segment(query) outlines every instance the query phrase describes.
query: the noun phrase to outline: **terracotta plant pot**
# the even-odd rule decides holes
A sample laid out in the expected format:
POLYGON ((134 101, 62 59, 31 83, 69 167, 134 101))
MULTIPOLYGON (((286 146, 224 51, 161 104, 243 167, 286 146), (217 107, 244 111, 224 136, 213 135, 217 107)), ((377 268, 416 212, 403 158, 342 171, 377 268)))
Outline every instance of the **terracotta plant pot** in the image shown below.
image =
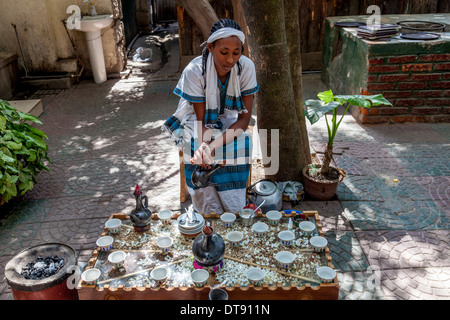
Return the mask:
MULTIPOLYGON (((304 186, 305 192, 312 198, 318 200, 330 200, 336 193, 338 184, 342 179, 339 177, 333 180, 322 180, 310 177, 308 173, 309 165, 303 168, 304 186)), ((320 165, 316 165, 316 166, 320 168, 320 165)), ((337 169, 333 167, 329 168, 337 169)))

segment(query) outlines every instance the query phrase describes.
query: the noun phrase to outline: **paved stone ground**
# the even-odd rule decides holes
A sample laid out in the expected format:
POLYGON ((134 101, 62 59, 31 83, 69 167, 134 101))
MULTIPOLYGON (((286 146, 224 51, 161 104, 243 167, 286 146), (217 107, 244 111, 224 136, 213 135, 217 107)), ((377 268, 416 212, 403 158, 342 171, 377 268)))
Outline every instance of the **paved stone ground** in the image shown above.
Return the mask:
MULTIPOLYGON (((42 91, 37 93, 44 103, 41 128, 49 137, 50 156, 53 161, 50 173, 44 172, 38 176, 39 183, 22 199, 10 202, 0 208, 0 299, 7 300, 13 298, 4 278, 4 266, 20 250, 45 242, 58 242, 70 244, 79 254, 79 262, 86 262, 95 246, 95 241, 103 229, 103 225, 111 213, 130 212, 134 206, 133 190, 137 182, 148 196, 151 209, 156 212, 164 208, 180 211, 190 203, 180 205, 179 198, 178 153, 166 141, 160 131, 163 121, 175 110, 178 100, 172 92, 178 79, 178 46, 176 37, 168 38, 166 44, 169 52, 168 63, 160 67, 156 48, 153 65, 146 65, 146 72, 135 72, 126 80, 112 79, 98 86, 88 79, 69 89, 46 94, 42 91)), ((335 162, 347 171, 348 176, 339 187, 336 198, 329 201, 306 200, 295 208, 303 210, 318 210, 329 242, 340 285, 339 300, 379 299, 407 300, 416 299, 450 299, 450 253, 449 249, 450 185, 450 126, 446 124, 407 123, 403 124, 360 125, 350 116, 345 116, 336 140, 335 162)), ((303 79, 304 87, 304 99, 313 98, 318 91, 325 89, 320 80, 320 74, 305 74, 303 79)), ((322 150, 326 140, 326 127, 319 123, 308 127, 311 145, 317 150, 322 150)), ((138 43, 147 43, 144 38, 138 43)))

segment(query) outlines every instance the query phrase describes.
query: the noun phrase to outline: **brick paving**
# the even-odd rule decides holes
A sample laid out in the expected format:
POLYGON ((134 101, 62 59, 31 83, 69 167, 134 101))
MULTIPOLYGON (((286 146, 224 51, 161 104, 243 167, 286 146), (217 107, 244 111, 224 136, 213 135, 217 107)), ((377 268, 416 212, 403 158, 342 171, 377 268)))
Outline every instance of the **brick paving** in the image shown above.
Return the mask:
MULTIPOLYGON (((173 39, 168 64, 153 74, 135 74, 127 80, 112 79, 99 86, 86 79, 70 89, 51 92, 44 90, 37 93, 44 103, 44 113, 40 118, 43 123, 40 127, 49 137, 50 156, 53 161, 50 172, 42 172, 34 189, 24 196, 0 207, 0 300, 13 299, 4 277, 4 266, 20 250, 45 242, 67 243, 79 253, 78 261, 87 262, 105 222, 111 213, 130 212, 134 206, 133 191, 137 182, 148 196, 151 209, 156 212, 164 208, 182 212, 189 203, 179 204, 179 187, 178 156, 176 149, 167 144, 159 126, 175 110, 178 99, 172 92, 179 77, 177 43, 173 39)), ((302 210, 318 210, 329 245, 340 285, 339 300, 395 300, 450 299, 450 237, 449 230, 450 208, 450 128, 448 124, 419 123, 359 125, 351 116, 346 115, 335 141, 335 162, 347 172, 348 176, 339 186, 337 196, 329 201, 315 201, 307 199, 294 208, 302 210)), ((326 143, 326 127, 319 123, 308 127, 311 145, 320 151, 326 143)), ((304 99, 312 97, 323 88, 319 74, 304 74, 304 99)))

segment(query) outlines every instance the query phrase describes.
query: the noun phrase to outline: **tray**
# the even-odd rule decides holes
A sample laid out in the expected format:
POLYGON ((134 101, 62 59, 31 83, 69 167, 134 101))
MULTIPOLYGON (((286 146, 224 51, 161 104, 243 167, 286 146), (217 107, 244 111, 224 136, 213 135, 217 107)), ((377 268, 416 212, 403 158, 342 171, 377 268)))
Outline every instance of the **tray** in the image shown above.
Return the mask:
POLYGON ((421 32, 412 32, 410 33, 401 33, 400 36, 401 38, 411 40, 436 40, 440 38, 440 34, 421 32))
MULTIPOLYGON (((97 247, 92 253, 92 257, 89 261, 87 268, 103 268, 104 277, 95 285, 88 285, 82 281, 77 284, 78 293, 81 300, 137 299, 142 300, 189 300, 200 299, 207 300, 211 287, 220 286, 220 271, 215 274, 211 274, 207 284, 202 288, 197 288, 190 284, 172 280, 161 285, 157 285, 143 281, 133 284, 134 279, 140 277, 144 278, 146 273, 150 271, 151 267, 140 275, 129 276, 137 271, 131 267, 132 262, 125 261, 125 270, 123 274, 112 274, 111 267, 106 263, 108 252, 101 252, 97 247), (124 278, 129 279, 129 283, 120 283, 124 278)), ((292 269, 287 269, 288 274, 294 274, 295 277, 289 276, 285 282, 265 283, 261 286, 255 286, 251 284, 228 283, 220 287, 227 291, 230 300, 250 300, 257 299, 261 300, 290 299, 325 299, 329 300, 338 298, 339 286, 336 276, 331 283, 321 283, 315 278, 294 273, 292 269)), ((194 239, 184 238, 175 238, 175 242, 180 244, 169 257, 155 253, 152 242, 160 230, 160 223, 156 217, 150 231, 140 234, 140 240, 121 241, 124 239, 117 238, 111 250, 124 249, 123 243, 129 248, 127 252, 135 254, 130 260, 134 262, 139 261, 137 256, 157 258, 162 263, 169 264, 177 271, 173 273, 175 279, 182 278, 185 266, 191 266, 192 260, 190 246, 194 239)), ((225 239, 223 232, 226 228, 216 214, 203 215, 203 217, 211 222, 213 229, 225 239)), ((229 250, 235 250, 227 245, 224 260, 224 269, 231 264, 241 264, 241 258, 229 250)), ((317 211, 304 211, 303 216, 316 223, 316 233, 324 236, 317 211)), ((319 257, 320 265, 326 265, 333 268, 329 249, 327 246, 322 253, 313 253, 309 255, 319 257)), ((127 214, 112 214, 109 218, 117 218, 122 220, 124 225, 130 226, 121 228, 133 230, 127 214)), ((287 213, 283 212, 283 223, 287 224, 288 217, 294 217, 298 214, 292 210, 287 213)), ((276 271, 276 277, 281 276, 285 269, 276 271)), ((257 219, 265 220, 265 216, 259 212, 257 219)), ((174 216, 172 220, 172 228, 178 216, 174 216)), ((251 266, 252 261, 248 260, 244 265, 251 266)), ((135 232, 131 230, 130 236, 138 236, 135 232)), ((100 236, 107 235, 109 231, 105 230, 100 236)), ((239 228, 240 224, 234 227, 239 228)))
POLYGON ((355 28, 359 27, 360 26, 366 26, 366 24, 365 22, 347 21, 339 21, 335 23, 334 22, 334 26, 338 27, 355 28))

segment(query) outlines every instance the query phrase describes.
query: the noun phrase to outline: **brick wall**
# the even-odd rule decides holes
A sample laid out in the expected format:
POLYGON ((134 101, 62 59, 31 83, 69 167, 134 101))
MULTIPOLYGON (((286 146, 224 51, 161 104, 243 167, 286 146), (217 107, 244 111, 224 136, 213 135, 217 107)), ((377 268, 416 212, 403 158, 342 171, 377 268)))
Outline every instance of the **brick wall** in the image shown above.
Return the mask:
POLYGON ((361 123, 400 122, 418 121, 423 122, 450 122, 450 54, 407 54, 409 55, 368 57, 367 81, 365 87, 361 88, 362 94, 376 94, 380 93, 392 103, 394 107, 386 106, 374 107, 370 109, 359 108, 359 113, 354 110, 353 114, 361 123))

